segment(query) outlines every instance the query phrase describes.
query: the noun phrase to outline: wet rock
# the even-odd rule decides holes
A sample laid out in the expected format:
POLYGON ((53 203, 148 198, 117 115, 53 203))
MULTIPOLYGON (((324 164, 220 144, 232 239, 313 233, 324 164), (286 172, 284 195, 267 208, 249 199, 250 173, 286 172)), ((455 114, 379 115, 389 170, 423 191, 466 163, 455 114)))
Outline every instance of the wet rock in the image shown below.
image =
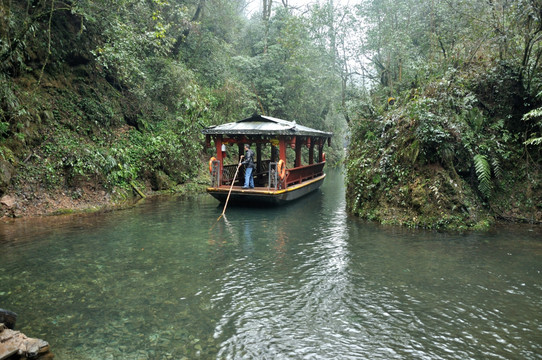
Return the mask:
POLYGON ((8 327, 2 323, 0 326, 0 359, 18 359, 29 358, 41 360, 46 360, 51 359, 55 356, 50 352, 49 344, 43 340, 35 338, 29 338, 18 331, 6 328, 8 327))
POLYGON ((16 198, 10 195, 5 195, 1 198, 0 199, 0 203, 9 209, 13 209, 16 204, 16 198))
POLYGON ((18 352, 18 348, 10 344, 6 344, 0 343, 0 359, 6 359, 11 356, 17 353, 18 352))
POLYGON ((35 357, 39 354, 41 353, 45 353, 49 351, 49 345, 46 341, 39 339, 34 338, 30 338, 23 341, 22 346, 23 352, 27 353, 27 357, 35 357))
POLYGON ((13 312, 8 310, 0 309, 0 323, 3 323, 9 329, 14 329, 17 317, 17 314, 13 312))
POLYGON ((151 184, 153 191, 166 190, 171 188, 175 185, 168 175, 166 174, 162 171, 156 171, 153 175, 151 179, 151 184))

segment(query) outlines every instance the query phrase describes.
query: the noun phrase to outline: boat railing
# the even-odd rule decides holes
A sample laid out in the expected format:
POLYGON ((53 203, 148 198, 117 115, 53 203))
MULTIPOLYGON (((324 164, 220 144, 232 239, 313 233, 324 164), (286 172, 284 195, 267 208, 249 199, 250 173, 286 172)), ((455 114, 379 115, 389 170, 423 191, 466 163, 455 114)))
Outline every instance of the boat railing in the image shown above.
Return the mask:
POLYGON ((233 164, 234 165, 224 165, 222 175, 222 180, 223 184, 227 185, 231 184, 232 181, 235 175, 235 173, 237 169, 237 165, 233 164))
MULTIPOLYGON (((237 165, 233 164, 231 165, 224 165, 222 175, 222 185, 230 185, 235 175, 237 169, 237 165)), ((259 172, 255 172, 253 176, 264 176, 268 173, 269 169, 270 160, 262 160, 259 172)), ((258 168, 257 162, 256 167, 258 168)))
POLYGON ((285 170, 287 174, 286 179, 286 186, 294 185, 314 178, 319 176, 323 174, 323 168, 326 162, 317 163, 298 167, 285 170))
MULTIPOLYGON (((263 176, 267 175, 268 179, 267 185, 270 190, 275 190, 287 188, 289 186, 304 182, 322 175, 325 162, 324 162, 287 169, 285 178, 281 180, 278 174, 278 163, 265 160, 261 163, 260 172, 255 174, 254 176, 263 176)), ((216 160, 212 162, 211 178, 212 186, 217 188, 221 185, 229 185, 232 183, 238 165, 227 165, 223 166, 222 176, 220 176, 220 162, 216 160)))
POLYGON ((262 160, 261 163, 260 169, 258 169, 258 166, 256 162, 256 169, 260 171, 255 172, 255 176, 264 176, 268 173, 271 161, 270 159, 266 160, 262 160))

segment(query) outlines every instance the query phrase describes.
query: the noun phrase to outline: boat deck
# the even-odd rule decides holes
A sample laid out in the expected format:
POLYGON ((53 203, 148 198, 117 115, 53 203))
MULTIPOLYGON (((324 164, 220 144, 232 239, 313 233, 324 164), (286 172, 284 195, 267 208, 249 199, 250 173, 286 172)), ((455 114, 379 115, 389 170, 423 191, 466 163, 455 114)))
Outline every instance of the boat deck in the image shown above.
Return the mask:
POLYGON ((230 201, 235 202, 255 202, 280 203, 290 201, 299 198, 320 187, 326 175, 323 174, 313 179, 291 186, 285 189, 269 189, 271 188, 261 186, 250 189, 244 189, 240 186, 235 185, 232 187, 229 185, 223 185, 219 187, 208 187, 207 192, 223 203, 226 199, 231 190, 230 201))

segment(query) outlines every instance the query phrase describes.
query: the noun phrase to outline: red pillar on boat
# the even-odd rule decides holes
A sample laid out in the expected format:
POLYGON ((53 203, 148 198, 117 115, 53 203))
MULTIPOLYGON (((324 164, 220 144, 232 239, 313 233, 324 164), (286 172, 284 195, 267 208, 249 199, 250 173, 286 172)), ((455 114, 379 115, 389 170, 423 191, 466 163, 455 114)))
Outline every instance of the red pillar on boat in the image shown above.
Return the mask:
POLYGON ((283 160, 286 164, 286 146, 287 146, 285 138, 280 138, 279 141, 279 160, 283 160))
POLYGON ((295 140, 295 163, 294 167, 300 167, 301 165, 301 151, 303 143, 302 140, 296 137, 295 140))

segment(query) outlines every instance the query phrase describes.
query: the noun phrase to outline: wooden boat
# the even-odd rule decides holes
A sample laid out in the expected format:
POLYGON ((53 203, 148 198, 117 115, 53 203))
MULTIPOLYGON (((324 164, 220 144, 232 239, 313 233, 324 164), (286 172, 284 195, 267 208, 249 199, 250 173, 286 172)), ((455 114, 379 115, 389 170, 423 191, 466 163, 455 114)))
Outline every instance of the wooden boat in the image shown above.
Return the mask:
POLYGON ((330 145, 331 133, 313 129, 288 121, 267 116, 255 115, 249 118, 235 122, 211 127, 205 129, 201 132, 206 135, 206 146, 211 147, 212 140, 217 153, 209 160, 209 169, 211 176, 211 186, 207 188, 207 192, 220 201, 225 203, 231 188, 230 202, 246 202, 254 204, 275 204, 288 202, 299 198, 319 188, 325 177, 323 169, 326 162, 323 149, 326 143, 330 145), (251 189, 243 189, 244 177, 244 166, 240 167, 236 178, 237 164, 224 164, 227 148, 233 149, 239 162, 240 158, 244 153, 244 144, 250 144, 255 151, 255 160, 256 168, 253 173, 255 187, 251 189), (292 166, 288 167, 288 158, 295 160, 290 160, 292 166), (315 149, 318 153, 315 160, 315 149), (302 164, 305 159, 306 165, 302 164))

